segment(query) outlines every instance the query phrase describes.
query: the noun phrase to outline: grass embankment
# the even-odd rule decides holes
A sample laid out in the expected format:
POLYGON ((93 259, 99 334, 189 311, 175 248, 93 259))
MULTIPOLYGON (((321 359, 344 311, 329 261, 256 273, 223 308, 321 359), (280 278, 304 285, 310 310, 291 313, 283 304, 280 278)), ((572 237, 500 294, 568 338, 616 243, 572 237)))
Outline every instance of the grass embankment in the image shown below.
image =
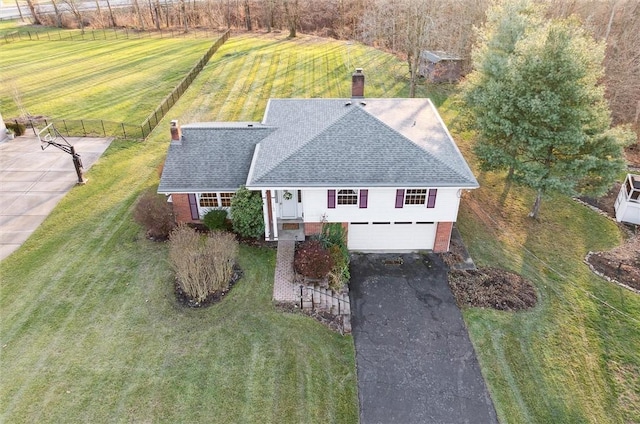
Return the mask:
MULTIPOLYGON (((501 421, 510 423, 583 422, 601 423, 640 422, 640 297, 593 275, 582 260, 589 250, 606 250, 620 243, 621 234, 615 223, 564 196, 549 196, 543 203, 540 223, 527 217, 535 196, 532 191, 507 184, 503 175, 478 172, 481 188, 465 195, 463 199, 458 224, 473 257, 479 265, 497 266, 522 274, 536 284, 540 299, 538 307, 528 312, 509 313, 483 309, 466 309, 464 315, 501 421)), ((469 159, 471 141, 459 138, 461 147, 469 159)), ((445 110, 450 122, 454 120, 454 110, 445 110)))
MULTIPOLYGON (((271 305, 271 296, 275 251, 243 247, 239 261, 246 274, 222 303, 203 310, 186 310, 175 302, 165 246, 144 240, 144 231, 131 220, 132 209, 138 194, 158 183, 157 167, 163 162, 168 142, 168 125, 162 123, 146 143, 116 141, 87 174, 89 185, 73 188, 36 232, 18 251, 0 263, 0 323, 2 378, 0 389, 0 422, 111 422, 115 421, 188 422, 358 422, 358 409, 353 343, 351 337, 338 336, 308 317, 280 313, 271 305)), ((375 70, 379 77, 370 78, 369 95, 402 95, 406 85, 392 73, 401 67, 393 57, 374 50, 328 40, 241 36, 228 41, 166 118, 184 121, 223 119, 261 119, 268 96, 350 96, 348 59, 375 70)), ((73 51, 75 44, 65 43, 73 51)))
POLYGON ((216 39, 156 38, 133 40, 41 41, 25 41, 2 44, 0 58, 0 100, 4 120, 19 116, 22 112, 14 100, 19 97, 24 109, 34 116, 42 115, 54 119, 95 119, 139 125, 160 103, 202 56, 216 39))

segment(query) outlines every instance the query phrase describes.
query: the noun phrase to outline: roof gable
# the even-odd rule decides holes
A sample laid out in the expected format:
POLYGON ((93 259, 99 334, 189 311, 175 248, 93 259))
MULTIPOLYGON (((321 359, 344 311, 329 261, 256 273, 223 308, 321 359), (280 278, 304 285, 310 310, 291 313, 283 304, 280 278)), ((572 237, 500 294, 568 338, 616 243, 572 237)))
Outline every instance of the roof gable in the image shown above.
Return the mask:
POLYGON ((260 143, 253 171, 246 184, 250 186, 380 186, 445 186, 476 187, 477 183, 434 108, 428 99, 372 99, 356 104, 344 99, 271 100, 264 123, 284 125, 260 143))

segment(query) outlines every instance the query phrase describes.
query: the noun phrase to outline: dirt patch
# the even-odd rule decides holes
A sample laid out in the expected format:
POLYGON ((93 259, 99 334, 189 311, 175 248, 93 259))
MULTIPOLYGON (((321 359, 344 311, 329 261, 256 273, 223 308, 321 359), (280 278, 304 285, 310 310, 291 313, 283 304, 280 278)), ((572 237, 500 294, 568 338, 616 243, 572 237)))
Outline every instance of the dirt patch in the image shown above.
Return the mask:
POLYGON ((449 272, 449 284, 459 307, 481 307, 507 311, 516 311, 531 308, 537 303, 537 296, 534 286, 520 275, 500 269, 486 267, 475 270, 453 271, 449 272))
POLYGON ((625 157, 629 166, 633 168, 640 169, 640 143, 635 143, 625 148, 625 157))
POLYGON ((616 182, 603 196, 596 198, 583 196, 578 199, 602 211, 607 215, 615 219, 615 201, 619 193, 622 182, 616 182))
POLYGON ((440 255, 443 261, 449 268, 453 268, 464 261, 465 257, 465 252, 463 246, 460 245, 451 240, 449 252, 445 252, 440 255))
POLYGON ((241 278, 243 273, 239 267, 235 265, 234 271, 227 290, 215 292, 211 294, 202 302, 196 302, 184 292, 178 280, 176 278, 174 285, 174 291, 177 299, 181 305, 192 308, 202 308, 210 306, 222 300, 230 292, 233 287, 241 278))
POLYGON ((640 292, 640 235, 636 235, 630 239, 624 244, 606 252, 592 252, 587 256, 586 261, 590 266, 593 271, 611 281, 619 283, 640 292))
POLYGON ((313 318, 333 331, 345 335, 344 322, 345 316, 333 314, 327 311, 306 309, 301 309, 298 305, 289 303, 277 303, 276 306, 280 311, 288 313, 299 313, 313 318))

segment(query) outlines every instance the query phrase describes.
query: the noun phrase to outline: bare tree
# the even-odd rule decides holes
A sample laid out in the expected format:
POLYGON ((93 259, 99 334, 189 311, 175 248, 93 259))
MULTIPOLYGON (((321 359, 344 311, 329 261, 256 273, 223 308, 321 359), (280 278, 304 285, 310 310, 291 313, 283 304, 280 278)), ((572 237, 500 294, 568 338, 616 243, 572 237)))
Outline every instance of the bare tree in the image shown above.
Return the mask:
POLYGON ((41 25, 42 23, 41 18, 40 20, 39 14, 33 0, 27 0, 27 3, 29 8, 35 25, 41 25))
POLYGON ((407 0, 404 5, 403 22, 401 36, 402 49, 406 55, 407 61, 409 67, 410 83, 410 88, 409 97, 414 98, 419 77, 418 70, 421 58, 421 53, 429 47, 430 41, 433 36, 433 31, 435 26, 435 22, 431 15, 430 4, 427 0, 407 0))
POLYGON ((139 5, 138 0, 133 0, 134 7, 138 16, 141 29, 142 30, 144 31, 145 29, 144 17, 143 16, 139 5))
POLYGON ((56 26, 59 28, 63 27, 62 26, 62 20, 61 13, 60 11, 56 0, 51 0, 56 18, 56 26))
POLYGON ((297 36, 297 29, 299 22, 299 0, 283 0, 283 4, 285 12, 286 22, 287 20, 287 26, 289 30, 289 37, 293 38, 297 36))
POLYGON ((82 34, 84 34, 84 19, 82 13, 80 9, 80 0, 62 0, 64 4, 66 4, 75 18, 78 25, 80 29, 82 34))

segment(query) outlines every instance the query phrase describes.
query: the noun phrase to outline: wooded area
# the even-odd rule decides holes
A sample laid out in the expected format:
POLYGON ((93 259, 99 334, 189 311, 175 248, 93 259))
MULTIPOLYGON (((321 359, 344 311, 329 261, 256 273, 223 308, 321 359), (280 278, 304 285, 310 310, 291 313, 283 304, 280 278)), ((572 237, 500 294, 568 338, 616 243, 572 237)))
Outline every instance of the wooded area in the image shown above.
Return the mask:
MULTIPOLYGON (((27 0, 35 21, 51 25, 82 28, 88 25, 99 28, 119 26, 135 27, 142 30, 181 27, 186 31, 195 27, 208 27, 268 31, 288 31, 290 36, 296 36, 297 31, 340 39, 351 39, 393 52, 407 59, 413 91, 418 77, 416 71, 421 50, 441 50, 455 54, 465 59, 465 72, 471 71, 470 53, 476 39, 476 29, 484 22, 489 0, 347 0, 181 0, 169 3, 165 0, 132 0, 131 8, 112 8, 108 0, 106 11, 96 2, 96 11, 82 11, 77 7, 80 0, 51 0, 56 12, 51 15, 38 13, 38 5, 32 0, 27 0)), ((640 0, 538 0, 546 5, 548 18, 576 16, 585 28, 598 41, 606 42, 605 73, 604 81, 615 124, 630 123, 637 131, 640 127, 640 16, 640 0)))

